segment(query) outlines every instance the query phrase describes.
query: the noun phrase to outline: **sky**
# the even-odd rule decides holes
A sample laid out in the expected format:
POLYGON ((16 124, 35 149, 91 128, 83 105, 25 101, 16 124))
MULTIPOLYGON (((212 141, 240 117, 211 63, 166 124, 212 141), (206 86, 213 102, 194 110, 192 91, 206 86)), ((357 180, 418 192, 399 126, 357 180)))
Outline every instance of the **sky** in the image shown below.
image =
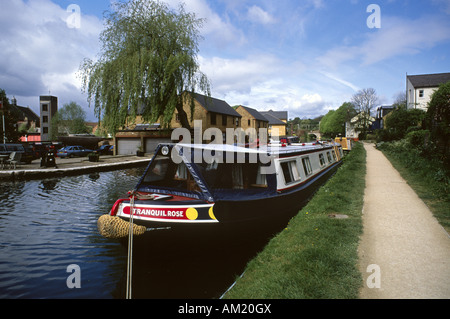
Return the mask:
MULTIPOLYGON (((314 118, 340 106, 361 89, 374 88, 379 98, 378 105, 391 105, 406 89, 406 75, 450 72, 450 0, 209 0, 184 0, 186 10, 205 20, 200 32, 202 36, 199 46, 198 59, 201 71, 206 74, 211 84, 212 97, 224 100, 230 105, 242 105, 261 110, 288 111, 288 118, 314 118)), ((111 0, 0 0, 0 88, 5 90, 9 99, 16 98, 18 105, 28 106, 39 115, 39 95, 51 95, 58 96, 59 107, 73 101, 84 107, 89 121, 98 121, 88 103, 86 94, 82 92, 80 79, 78 75, 80 65, 85 58, 96 60, 101 51, 99 35, 103 29, 103 13, 111 9, 111 0)), ((177 8, 180 0, 165 0, 170 7, 177 8)))

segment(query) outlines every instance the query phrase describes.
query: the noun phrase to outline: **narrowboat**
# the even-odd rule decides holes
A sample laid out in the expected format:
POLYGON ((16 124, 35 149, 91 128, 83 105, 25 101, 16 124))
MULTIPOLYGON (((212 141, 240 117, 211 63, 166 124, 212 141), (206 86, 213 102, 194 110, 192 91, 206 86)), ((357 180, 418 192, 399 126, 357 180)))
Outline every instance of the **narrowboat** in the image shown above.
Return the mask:
POLYGON ((100 233, 106 237, 120 237, 126 235, 113 228, 119 227, 112 219, 129 224, 130 218, 135 226, 133 233, 139 235, 154 230, 164 229, 172 234, 207 234, 218 236, 221 231, 232 235, 239 231, 250 232, 280 223, 285 225, 290 217, 302 207, 322 184, 332 176, 342 161, 343 153, 341 145, 334 143, 316 143, 312 145, 299 145, 295 146, 282 144, 253 148, 224 144, 159 144, 151 161, 134 189, 114 204, 110 213, 102 216, 98 223, 100 233))

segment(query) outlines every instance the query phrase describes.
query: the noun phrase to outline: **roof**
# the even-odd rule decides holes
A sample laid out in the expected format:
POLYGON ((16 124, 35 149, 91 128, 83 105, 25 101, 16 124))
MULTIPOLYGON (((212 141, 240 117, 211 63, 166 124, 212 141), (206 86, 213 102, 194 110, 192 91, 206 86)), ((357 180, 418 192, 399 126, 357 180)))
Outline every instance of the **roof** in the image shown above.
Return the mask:
POLYGON ((288 116, 288 112, 286 111, 276 111, 271 110, 264 112, 260 112, 265 116, 265 112, 267 114, 267 113, 281 120, 286 120, 287 122, 288 116))
POLYGON ((257 120, 268 122, 269 121, 266 117, 255 109, 241 105, 239 106, 246 110, 249 114, 257 120))
POLYGON ((162 145, 172 145, 178 151, 182 148, 205 150, 213 150, 217 152, 235 152, 253 154, 273 155, 280 154, 295 153, 307 151, 328 149, 331 146, 327 144, 325 145, 320 144, 312 145, 288 145, 283 147, 279 146, 282 144, 269 145, 265 145, 260 147, 251 148, 253 147, 244 147, 236 145, 226 144, 191 144, 175 143, 177 144, 169 143, 163 143, 162 145))
POLYGON ((412 75, 408 75, 407 78, 415 88, 419 88, 438 87, 439 85, 447 82, 450 81, 450 73, 436 73, 438 74, 434 74, 412 75))
POLYGON ((196 100, 209 112, 219 113, 241 118, 242 116, 237 112, 226 102, 225 101, 203 95, 196 93, 194 93, 194 99, 196 100))
POLYGON ((19 105, 12 104, 11 107, 12 107, 16 108, 19 112, 19 119, 20 121, 24 121, 26 118, 30 121, 34 121, 35 123, 39 124, 40 120, 40 117, 33 111, 28 107, 19 106, 19 105))
POLYGON ((261 112, 262 115, 268 120, 268 124, 271 125, 287 125, 287 124, 275 116, 268 112, 261 112))

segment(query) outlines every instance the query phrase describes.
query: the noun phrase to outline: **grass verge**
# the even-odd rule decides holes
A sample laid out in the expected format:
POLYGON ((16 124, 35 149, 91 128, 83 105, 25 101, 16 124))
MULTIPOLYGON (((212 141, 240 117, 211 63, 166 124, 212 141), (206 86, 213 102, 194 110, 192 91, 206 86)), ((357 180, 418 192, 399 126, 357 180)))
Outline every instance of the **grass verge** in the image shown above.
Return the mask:
POLYGON ((435 217, 448 233, 450 233, 450 178, 448 175, 448 168, 446 169, 441 162, 434 159, 426 159, 420 153, 420 151, 411 146, 406 140, 387 143, 380 143, 378 147, 389 160, 394 167, 429 208, 435 217))
POLYGON ((358 298, 359 289, 362 283, 362 277, 358 267, 358 250, 359 239, 362 232, 362 210, 364 198, 366 163, 366 153, 361 143, 357 143, 352 151, 345 157, 342 165, 331 179, 322 187, 318 191, 308 204, 290 221, 287 227, 270 241, 261 253, 249 262, 243 276, 237 280, 233 288, 225 294, 224 299, 317 299, 358 298), (349 216, 345 219, 329 217, 336 214, 349 216))

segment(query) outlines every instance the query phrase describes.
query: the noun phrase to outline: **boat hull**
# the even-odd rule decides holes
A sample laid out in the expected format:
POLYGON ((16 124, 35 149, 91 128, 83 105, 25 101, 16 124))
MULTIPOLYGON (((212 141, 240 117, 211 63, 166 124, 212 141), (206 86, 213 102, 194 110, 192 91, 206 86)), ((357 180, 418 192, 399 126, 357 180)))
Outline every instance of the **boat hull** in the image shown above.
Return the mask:
MULTIPOLYGON (((219 200, 214 203, 195 201, 190 205, 188 201, 179 201, 177 210, 175 201, 165 205, 176 211, 185 211, 190 207, 196 208, 199 212, 199 218, 195 220, 190 220, 186 217, 180 220, 172 220, 165 218, 133 218, 134 224, 146 226, 148 230, 142 238, 155 237, 166 238, 162 240, 170 241, 182 239, 189 241, 205 240, 205 238, 227 240, 238 238, 246 238, 256 236, 271 236, 284 228, 287 224, 310 199, 314 194, 336 171, 341 163, 337 163, 306 182, 292 189, 285 190, 263 198, 244 199, 240 200, 226 199, 219 200)), ((129 222, 129 215, 123 215, 118 216, 129 222)), ((140 207, 142 202, 137 202, 135 207, 140 207)), ((153 203, 153 209, 157 209, 153 203)))

